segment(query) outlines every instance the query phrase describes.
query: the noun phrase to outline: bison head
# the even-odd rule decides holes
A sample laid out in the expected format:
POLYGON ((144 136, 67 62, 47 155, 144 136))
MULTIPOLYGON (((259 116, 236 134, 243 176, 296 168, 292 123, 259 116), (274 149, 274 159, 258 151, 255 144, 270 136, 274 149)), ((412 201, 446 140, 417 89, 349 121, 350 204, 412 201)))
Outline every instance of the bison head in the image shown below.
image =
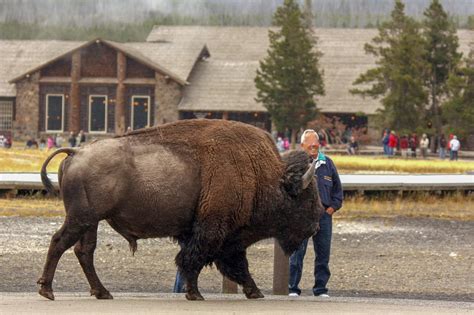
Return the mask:
POLYGON ((281 246, 287 255, 291 254, 300 246, 303 241, 316 233, 319 227, 319 219, 325 211, 320 201, 318 190, 317 183, 314 179, 315 164, 310 164, 310 157, 305 151, 290 151, 281 157, 286 166, 282 182, 282 190, 285 198, 283 216, 277 238, 281 246))

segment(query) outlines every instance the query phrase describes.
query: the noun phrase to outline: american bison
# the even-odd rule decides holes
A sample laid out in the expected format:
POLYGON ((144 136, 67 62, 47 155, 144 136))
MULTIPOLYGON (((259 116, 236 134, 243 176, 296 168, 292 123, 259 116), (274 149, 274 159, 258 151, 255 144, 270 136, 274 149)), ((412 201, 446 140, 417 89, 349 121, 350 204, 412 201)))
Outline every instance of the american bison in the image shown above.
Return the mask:
POLYGON ((181 243, 182 247, 175 259, 178 268, 186 280, 186 298, 190 300, 203 300, 196 282, 204 265, 214 263, 223 275, 241 285, 247 298, 263 298, 249 272, 245 249, 258 240, 275 237, 287 255, 292 253, 302 241, 316 232, 322 209, 314 176, 314 164, 309 166, 309 157, 304 151, 294 151, 280 157, 270 134, 255 127, 235 121, 204 120, 184 120, 151 128, 129 132, 122 136, 93 142, 80 148, 62 148, 51 154, 44 163, 41 172, 42 181, 48 191, 53 192, 54 188, 46 173, 46 167, 52 158, 59 153, 66 153, 67 157, 61 162, 58 174, 60 189, 66 212, 65 222, 52 238, 42 276, 38 281, 40 295, 53 300, 52 280, 59 260, 64 251, 72 246, 91 287, 91 294, 100 299, 111 299, 111 295, 98 279, 93 262, 93 254, 96 246, 98 222, 104 219, 129 242, 131 250, 135 253, 138 239, 162 237, 171 237, 181 243))

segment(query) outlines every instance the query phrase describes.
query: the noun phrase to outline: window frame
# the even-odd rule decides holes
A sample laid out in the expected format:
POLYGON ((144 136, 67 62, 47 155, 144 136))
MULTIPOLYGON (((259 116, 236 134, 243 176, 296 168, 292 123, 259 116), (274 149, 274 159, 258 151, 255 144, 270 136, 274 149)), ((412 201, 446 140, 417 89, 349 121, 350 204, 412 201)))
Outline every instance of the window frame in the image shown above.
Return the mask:
POLYGON ((88 129, 89 133, 94 134, 106 134, 108 129, 108 95, 102 94, 90 94, 88 98, 88 129), (104 103, 105 109, 105 120, 104 131, 95 131, 91 130, 92 118, 91 120, 92 102, 92 98, 94 97, 101 97, 105 98, 105 105, 104 103))
POLYGON ((134 100, 136 98, 144 98, 148 99, 148 103, 147 122, 147 126, 144 127, 147 128, 151 126, 150 122, 151 118, 151 97, 148 95, 132 95, 131 98, 130 108, 131 114, 130 126, 132 130, 135 130, 134 125, 134 100))
POLYGON ((64 94, 46 94, 45 123, 45 131, 48 132, 64 132, 65 104, 65 98, 64 94), (51 96, 60 96, 62 100, 61 113, 61 129, 59 130, 54 130, 48 129, 48 123, 49 97, 51 96))

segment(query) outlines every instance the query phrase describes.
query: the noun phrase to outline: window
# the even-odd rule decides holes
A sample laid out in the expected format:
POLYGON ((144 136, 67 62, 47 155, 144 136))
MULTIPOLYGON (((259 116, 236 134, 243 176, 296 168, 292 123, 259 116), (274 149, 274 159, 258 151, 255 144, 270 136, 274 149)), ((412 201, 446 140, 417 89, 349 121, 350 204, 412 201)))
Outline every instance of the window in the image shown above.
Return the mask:
POLYGON ((89 132, 103 133, 107 133, 107 104, 108 100, 106 95, 89 95, 89 132))
POLYGON ((13 102, 11 101, 0 101, 0 130, 5 131, 9 131, 12 129, 13 111, 13 102))
POLYGON ((150 126, 150 96, 133 96, 131 104, 131 126, 133 130, 148 127, 150 126))
POLYGON ((64 95, 56 94, 47 94, 46 97, 46 131, 62 132, 64 127, 64 95))

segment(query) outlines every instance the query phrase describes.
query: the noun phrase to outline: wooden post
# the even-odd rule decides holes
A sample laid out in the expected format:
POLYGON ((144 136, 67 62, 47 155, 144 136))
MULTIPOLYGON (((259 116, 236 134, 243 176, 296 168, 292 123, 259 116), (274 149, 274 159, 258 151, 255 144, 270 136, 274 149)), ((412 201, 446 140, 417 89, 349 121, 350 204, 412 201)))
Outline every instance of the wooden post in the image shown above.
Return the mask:
MULTIPOLYGON (((115 114, 115 132, 117 135, 121 135, 125 133, 126 128, 125 123, 125 86, 124 81, 126 77, 126 56, 122 52, 118 51, 117 54, 117 73, 118 83, 116 91, 115 114)), ((134 122, 130 122, 131 125, 134 122)))
POLYGON ((285 254, 275 238, 274 243, 274 263, 273 286, 273 295, 288 295, 289 266, 289 257, 285 255, 285 254))
POLYGON ((234 282, 225 277, 223 277, 222 289, 222 293, 229 294, 236 294, 238 290, 237 283, 234 282))
POLYGON ((70 105, 69 126, 69 130, 75 133, 79 132, 81 128, 80 105, 80 90, 78 81, 79 81, 81 74, 81 51, 75 51, 72 56, 71 78, 70 95, 70 105))

